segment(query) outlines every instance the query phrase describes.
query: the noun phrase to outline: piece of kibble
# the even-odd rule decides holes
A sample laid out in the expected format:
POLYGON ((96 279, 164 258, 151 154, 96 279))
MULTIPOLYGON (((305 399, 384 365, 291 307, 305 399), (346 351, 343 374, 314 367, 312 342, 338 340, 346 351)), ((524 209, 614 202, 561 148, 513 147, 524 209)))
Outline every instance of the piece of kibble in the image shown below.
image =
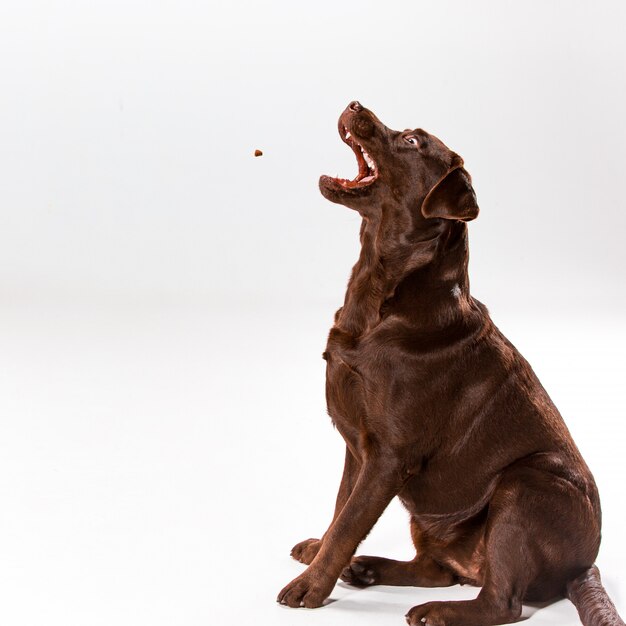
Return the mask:
POLYGON ((261 150, 257 149, 254 152, 254 156, 257 157, 259 157, 263 155, 263 152, 261 150))

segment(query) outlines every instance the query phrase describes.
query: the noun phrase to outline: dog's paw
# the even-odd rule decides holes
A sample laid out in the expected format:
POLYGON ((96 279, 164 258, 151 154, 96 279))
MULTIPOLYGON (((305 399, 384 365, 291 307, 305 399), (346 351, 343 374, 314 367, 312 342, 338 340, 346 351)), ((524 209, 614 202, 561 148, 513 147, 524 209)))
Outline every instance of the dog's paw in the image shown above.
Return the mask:
POLYGON ((360 587, 366 587, 372 585, 377 584, 376 557, 361 556, 353 558, 348 566, 342 571, 341 580, 353 586, 360 587))
MULTIPOLYGON (((490 621, 483 622, 478 616, 478 622, 475 621, 476 617, 473 612, 466 610, 471 606, 470 602, 442 602, 434 601, 415 606, 409 610, 405 617, 409 626, 461 626, 469 623, 473 624, 478 623, 495 623, 490 621)), ((507 623, 498 621, 497 623, 507 623)))
POLYGON ((291 551, 291 556, 302 563, 309 565, 313 560, 317 554, 322 544, 321 540, 310 538, 299 543, 294 546, 291 551))
POLYGON ((295 579, 282 589, 277 598, 278 603, 294 608, 302 607, 307 608, 316 608, 321 606, 332 590, 334 583, 328 579, 316 576, 308 570, 295 579))
POLYGON ((438 602, 430 602, 411 608, 405 617, 408 625, 411 626, 446 626, 446 622, 443 616, 438 609, 438 602))

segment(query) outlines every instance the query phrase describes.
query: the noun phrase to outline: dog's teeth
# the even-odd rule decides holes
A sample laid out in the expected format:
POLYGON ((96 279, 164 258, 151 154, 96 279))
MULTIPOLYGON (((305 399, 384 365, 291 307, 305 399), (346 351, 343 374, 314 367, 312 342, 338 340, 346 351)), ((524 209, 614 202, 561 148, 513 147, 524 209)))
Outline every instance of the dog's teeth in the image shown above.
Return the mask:
POLYGON ((366 162, 370 168, 370 169, 375 170, 376 166, 372 158, 364 151, 363 150, 363 155, 365 159, 366 162))
POLYGON ((351 137, 351 133, 348 131, 345 136, 346 139, 349 139, 351 137))

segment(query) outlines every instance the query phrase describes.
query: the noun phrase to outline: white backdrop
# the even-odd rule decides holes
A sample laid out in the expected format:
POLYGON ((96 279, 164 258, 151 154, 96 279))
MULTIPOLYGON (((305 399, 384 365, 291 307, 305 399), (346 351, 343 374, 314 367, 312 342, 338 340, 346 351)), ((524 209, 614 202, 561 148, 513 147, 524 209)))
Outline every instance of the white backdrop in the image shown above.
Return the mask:
MULTIPOLYGON (((25 0, 0 4, 0 167, 0 589, 0 616, 6 624, 234 623, 246 619, 272 624, 399 623, 409 606, 429 599, 470 597, 476 590, 335 590, 332 604, 318 611, 291 611, 274 605, 274 596, 301 568, 287 558, 292 543, 322 533, 330 515, 342 459, 341 443, 324 415, 322 349, 358 248, 358 216, 321 198, 316 183, 321 173, 351 177, 357 172, 354 155, 337 137, 336 120, 348 101, 358 99, 392 128, 423 127, 462 155, 474 180, 482 215, 470 225, 472 290, 533 365, 560 408, 599 482, 605 513, 605 534, 599 562, 615 602, 626 612, 625 544, 621 539, 623 460, 624 282, 626 208, 622 189, 626 139, 625 5, 621 2, 352 2, 214 2, 25 0)), ((406 516, 394 505, 367 542, 368 550, 410 558, 406 516)), ((534 623, 578 624, 572 605, 563 602, 533 614, 534 623)))

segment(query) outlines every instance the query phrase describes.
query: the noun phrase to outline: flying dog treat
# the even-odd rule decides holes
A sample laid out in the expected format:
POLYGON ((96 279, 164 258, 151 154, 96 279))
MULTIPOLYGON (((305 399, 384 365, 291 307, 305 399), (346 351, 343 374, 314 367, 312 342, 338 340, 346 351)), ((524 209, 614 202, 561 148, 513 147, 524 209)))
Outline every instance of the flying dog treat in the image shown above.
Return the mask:
POLYGON ((263 155, 263 152, 261 150, 257 149, 254 152, 254 156, 257 157, 259 157, 263 155))

